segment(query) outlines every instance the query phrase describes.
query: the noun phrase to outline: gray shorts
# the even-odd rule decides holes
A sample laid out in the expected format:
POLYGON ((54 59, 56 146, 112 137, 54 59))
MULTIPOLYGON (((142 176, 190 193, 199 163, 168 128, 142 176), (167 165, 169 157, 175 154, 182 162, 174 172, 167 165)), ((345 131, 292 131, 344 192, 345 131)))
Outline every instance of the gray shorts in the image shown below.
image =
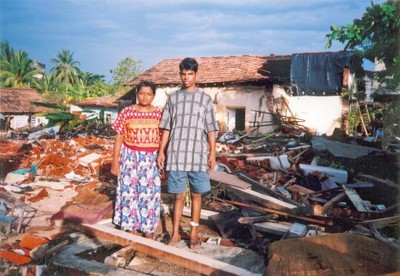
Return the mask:
POLYGON ((169 193, 178 194, 186 191, 187 180, 189 180, 190 186, 190 191, 194 193, 202 194, 210 191, 211 187, 210 181, 210 177, 208 172, 195 172, 173 171, 168 171, 168 177, 167 184, 169 193))

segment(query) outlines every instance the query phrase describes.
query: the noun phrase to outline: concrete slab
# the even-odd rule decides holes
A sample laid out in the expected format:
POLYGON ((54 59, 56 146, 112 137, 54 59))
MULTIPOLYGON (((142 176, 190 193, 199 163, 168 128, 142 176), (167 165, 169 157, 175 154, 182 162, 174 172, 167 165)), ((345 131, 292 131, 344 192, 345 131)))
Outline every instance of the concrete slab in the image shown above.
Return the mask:
POLYGON ((95 235, 97 239, 122 245, 123 246, 129 245, 135 248, 137 251, 163 260, 205 275, 219 274, 238 275, 262 275, 264 268, 264 261, 256 252, 235 247, 226 247, 203 243, 201 247, 194 250, 189 249, 186 243, 182 240, 175 246, 168 246, 163 243, 138 236, 122 231, 115 229, 110 220, 105 220, 93 225, 81 224, 82 231, 95 235))

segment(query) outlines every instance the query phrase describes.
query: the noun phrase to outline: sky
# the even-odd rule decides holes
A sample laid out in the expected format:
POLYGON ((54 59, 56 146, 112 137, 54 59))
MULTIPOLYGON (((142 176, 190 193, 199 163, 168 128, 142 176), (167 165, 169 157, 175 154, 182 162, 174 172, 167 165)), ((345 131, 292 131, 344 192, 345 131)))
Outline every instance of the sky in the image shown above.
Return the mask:
MULTIPOLYGON (((27 51, 29 58, 45 64, 47 72, 55 65, 50 60, 56 57, 61 50, 68 50, 73 53, 73 58, 80 63, 79 68, 83 71, 103 75, 110 81, 110 71, 122 60, 129 57, 141 62, 143 70, 149 69, 162 60, 168 58, 201 57, 241 55, 277 55, 307 52, 318 52, 343 50, 344 45, 337 42, 329 49, 325 47, 327 40, 325 35, 330 33, 330 26, 334 25, 343 26, 352 23, 354 19, 361 18, 367 7, 371 4, 370 0, 218 0, 56 0, 2 0, 0 4, 0 38, 2 42, 8 41, 13 49, 27 51)), ((375 0, 374 3, 382 3, 384 0, 375 0)))

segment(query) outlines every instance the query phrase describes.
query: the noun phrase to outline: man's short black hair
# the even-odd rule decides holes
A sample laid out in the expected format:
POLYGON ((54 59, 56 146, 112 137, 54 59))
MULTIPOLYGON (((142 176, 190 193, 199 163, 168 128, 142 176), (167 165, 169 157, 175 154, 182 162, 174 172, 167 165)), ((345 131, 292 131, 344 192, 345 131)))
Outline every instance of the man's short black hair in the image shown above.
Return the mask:
POLYGON ((198 69, 198 64, 196 60, 192 58, 188 57, 184 59, 183 59, 179 66, 180 71, 187 70, 191 70, 195 72, 196 73, 198 69))
POLYGON ((152 81, 148 80, 142 80, 137 87, 137 91, 138 91, 143 87, 149 87, 152 89, 154 96, 156 93, 156 86, 152 81))

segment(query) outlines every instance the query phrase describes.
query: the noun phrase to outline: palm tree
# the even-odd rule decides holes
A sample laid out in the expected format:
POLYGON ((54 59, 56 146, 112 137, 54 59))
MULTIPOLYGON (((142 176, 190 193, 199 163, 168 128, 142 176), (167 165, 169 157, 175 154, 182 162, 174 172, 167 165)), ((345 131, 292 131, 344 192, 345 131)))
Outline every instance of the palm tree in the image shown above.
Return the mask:
POLYGON ((32 87, 39 88, 38 75, 44 75, 42 71, 36 67, 34 61, 29 58, 27 53, 21 50, 16 52, 11 48, 8 42, 0 42, 0 65, 1 69, 0 74, 0 86, 3 87, 19 88, 32 87))
POLYGON ((47 93, 56 92, 58 89, 58 84, 55 80, 53 76, 49 74, 50 75, 44 75, 43 78, 41 78, 39 82, 40 86, 39 90, 43 95, 43 93, 47 93))
POLYGON ((62 50, 57 54, 57 58, 50 59, 50 61, 56 64, 49 72, 54 76, 56 80, 62 83, 73 85, 78 83, 80 70, 78 67, 81 64, 77 61, 73 60, 73 54, 68 50, 62 50))
POLYGON ((95 84, 99 82, 105 83, 104 79, 105 77, 106 76, 93 73, 87 72, 81 72, 79 76, 79 77, 83 82, 86 86, 90 86, 95 84))

